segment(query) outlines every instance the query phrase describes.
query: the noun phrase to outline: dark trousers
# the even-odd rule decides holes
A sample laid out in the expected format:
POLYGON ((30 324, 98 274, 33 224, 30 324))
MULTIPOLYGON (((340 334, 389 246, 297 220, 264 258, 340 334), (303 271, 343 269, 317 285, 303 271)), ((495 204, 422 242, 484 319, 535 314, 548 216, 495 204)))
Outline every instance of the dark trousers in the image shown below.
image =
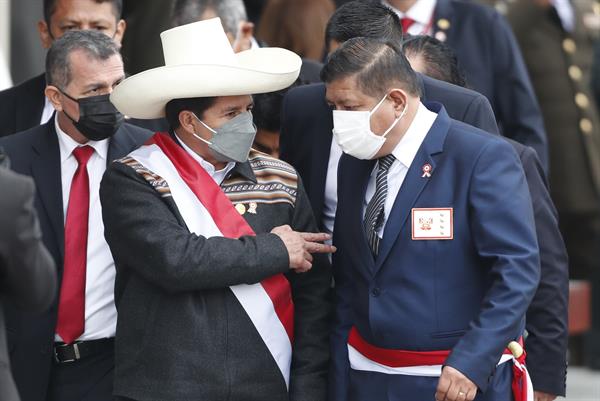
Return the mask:
POLYGON ((54 363, 51 370, 51 377, 48 390, 47 401, 113 401, 114 350, 113 350, 90 356, 75 362, 59 364, 54 363))

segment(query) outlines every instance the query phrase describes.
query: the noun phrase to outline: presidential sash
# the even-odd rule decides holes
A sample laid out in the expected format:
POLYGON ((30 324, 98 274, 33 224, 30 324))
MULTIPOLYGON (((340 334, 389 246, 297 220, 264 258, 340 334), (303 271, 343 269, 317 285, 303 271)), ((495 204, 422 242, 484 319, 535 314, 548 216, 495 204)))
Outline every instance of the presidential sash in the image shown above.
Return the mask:
MULTIPOLYGON (((442 367, 451 352, 450 350, 428 351, 414 351, 387 349, 370 344, 361 336, 356 327, 352 327, 349 334, 348 343, 348 352, 350 367, 355 370, 378 372, 386 374, 437 377, 441 375, 442 367)), ((533 401, 533 387, 525 365, 526 354, 522 347, 522 341, 518 342, 511 342, 499 360, 498 365, 511 361, 513 365, 513 375, 512 388, 515 401, 533 401)))
MULTIPOLYGON (((194 159, 166 133, 156 133, 146 144, 128 155, 149 170, 163 178, 168 185, 173 199, 190 232, 207 238, 220 236, 235 239, 245 236, 255 236, 254 231, 236 210, 231 202, 212 178, 194 159)), ((229 287, 249 317, 275 361, 289 389, 289 383, 294 327, 294 307, 292 301, 290 284, 283 274, 277 274, 258 283, 250 285, 242 284, 229 287)))

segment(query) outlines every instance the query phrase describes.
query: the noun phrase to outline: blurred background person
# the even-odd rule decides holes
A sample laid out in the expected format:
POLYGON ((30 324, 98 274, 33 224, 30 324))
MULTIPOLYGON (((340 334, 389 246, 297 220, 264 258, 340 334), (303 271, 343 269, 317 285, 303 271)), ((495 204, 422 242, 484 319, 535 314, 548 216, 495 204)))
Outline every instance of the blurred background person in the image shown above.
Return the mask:
POLYGON ((18 401, 19 397, 11 374, 3 312, 3 307, 7 302, 26 313, 41 313, 50 306, 56 295, 56 274, 54 262, 42 242, 42 236, 34 204, 34 185, 31 179, 8 170, 8 160, 0 148, 0 187, 10 189, 10 196, 8 191, 3 192, 0 196, 0 266, 0 401, 18 401))
POLYGON ((307 58, 316 61, 322 61, 325 53, 325 28, 329 19, 335 10, 335 3, 331 0, 296 0, 292 1, 280 0, 268 0, 262 14, 261 21, 257 33, 257 37, 269 46, 280 47, 293 51, 303 58, 307 58))
MULTIPOLYGON (((535 149, 545 170, 548 171, 548 152, 546 135, 540 110, 520 51, 511 28, 503 17, 493 9, 470 1, 458 0, 388 0, 381 2, 392 7, 401 19, 404 32, 411 35, 430 35, 448 44, 456 54, 460 65, 464 70, 470 87, 486 96, 493 107, 500 131, 503 135, 535 149)), ((528 3, 530 0, 517 2, 528 3)))
POLYGON ((574 279, 593 280, 592 292, 596 294, 598 301, 592 305, 592 330, 587 337, 588 341, 583 350, 576 337, 573 344, 572 363, 584 362, 595 369, 600 369, 600 286, 597 281, 600 274, 600 144, 600 122, 598 108, 591 91, 590 77, 593 60, 594 39, 600 35, 600 17, 596 2, 582 0, 576 1, 536 0, 534 1, 506 2, 507 17, 514 31, 520 46, 540 104, 548 134, 551 168, 549 177, 551 193, 559 213, 561 230, 564 236, 570 260, 570 277, 574 279))
MULTIPOLYGON (((72 30, 95 30, 103 33, 111 37, 119 47, 126 28, 126 22, 121 18, 122 0, 43 0, 43 19, 38 22, 37 26, 41 42, 44 49, 49 49, 55 39, 59 38, 66 32, 72 30)), ((54 108, 44 95, 46 84, 45 75, 44 73, 0 93, 0 137, 13 134, 47 122, 54 113, 54 108)))
POLYGON ((257 128, 257 131, 252 148, 276 158, 279 158, 279 141, 281 125, 281 109, 284 96, 287 90, 254 95, 254 108, 252 109, 253 121, 257 128))

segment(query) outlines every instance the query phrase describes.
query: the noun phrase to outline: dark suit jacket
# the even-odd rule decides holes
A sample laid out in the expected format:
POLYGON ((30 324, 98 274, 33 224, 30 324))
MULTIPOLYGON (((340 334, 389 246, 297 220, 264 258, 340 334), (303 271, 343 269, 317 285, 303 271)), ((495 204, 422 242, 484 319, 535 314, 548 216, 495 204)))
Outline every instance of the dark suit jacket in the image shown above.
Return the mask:
MULTIPOLYGON (((331 110, 325 101, 325 84, 313 84, 292 89, 285 96, 282 108, 282 125, 280 141, 281 159, 287 161, 297 169, 304 182, 315 215, 320 225, 323 207, 325 186, 333 126, 331 110)), ((422 81, 423 100, 437 101, 446 105, 449 116, 493 133, 498 132, 493 112, 487 99, 477 92, 424 76, 420 76, 422 81)))
POLYGON ((518 154, 524 169, 532 201, 540 254, 541 280, 535 295, 527 311, 526 320, 526 328, 529 334, 525 345, 527 353, 527 367, 536 390, 561 396, 565 395, 567 364, 568 326, 568 308, 569 274, 567 253, 558 225, 558 214, 551 199, 546 178, 536 153, 530 148, 515 141, 509 140, 518 154))
MULTIPOLYGON (((11 160, 13 170, 32 177, 37 187, 35 205, 40 221, 44 244, 51 254, 57 267, 59 284, 62 276, 64 249, 64 224, 59 143, 52 118, 48 123, 31 129, 21 133, 0 139, 0 147, 4 148, 11 160)), ((38 401, 44 399, 48 383, 52 361, 52 350, 56 325, 58 300, 55 300, 49 310, 41 314, 24 313, 13 308, 6 308, 6 319, 8 334, 8 339, 13 375, 23 401, 38 401)), ((125 123, 110 141, 108 156, 109 161, 119 158, 136 148, 150 136, 150 132, 125 123)))
POLYGON ((445 42, 456 52, 460 66, 465 70, 468 86, 483 94, 490 100, 503 135, 535 149, 541 161, 545 171, 548 171, 548 152, 546 135, 540 110, 520 51, 511 29, 503 17, 493 9, 464 0, 438 0, 435 10, 433 30, 435 35, 442 30, 446 38, 445 42), (445 19, 448 23, 448 29, 441 29, 445 25, 439 21, 445 19))
MULTIPOLYGON (((346 400, 347 384, 355 375, 349 375, 347 333, 353 325, 368 343, 384 348, 421 351, 452 350, 445 364, 456 368, 469 378, 484 392, 489 388, 482 400, 507 400, 512 389, 497 376, 491 377, 506 345, 523 333, 525 313, 538 285, 539 275, 538 245, 535 232, 531 200, 521 164, 513 148, 502 139, 451 119, 439 105, 431 104, 429 108, 436 111, 438 115, 410 166, 387 221, 377 257, 373 258, 363 228, 363 208, 365 193, 375 162, 343 155, 339 166, 338 205, 334 236, 338 252, 332 257, 336 287, 336 314, 332 344, 332 357, 335 380, 331 384, 337 401, 346 400), (453 208, 453 239, 412 241, 412 208, 453 208), (431 178, 423 177, 421 166, 432 165, 431 178)), ((406 382, 402 389, 389 389, 391 399, 424 400, 433 398, 438 378, 429 377, 406 382)), ((377 394, 378 389, 369 387, 368 381, 362 386, 349 384, 362 395, 351 399, 369 399, 369 392, 377 394)))
POLYGON ((5 401, 18 401, 19 397, 11 375, 7 347, 2 304, 9 303, 30 312, 42 312, 51 304, 56 292, 56 277, 54 263, 50 255, 42 243, 40 229, 33 203, 35 191, 33 181, 10 171, 0 164, 0 187, 5 189, 4 195, 0 197, 0 267, 0 400, 5 401))
POLYGON ((39 125, 45 102, 44 90, 46 86, 45 75, 41 74, 18 85, 0 92, 0 137, 10 135, 17 132, 26 130, 35 126, 39 125))
POLYGON ((543 114, 549 141, 551 169, 549 179, 552 196, 560 213, 565 214, 598 215, 600 211, 600 116, 598 107, 594 100, 590 86, 593 57, 593 39, 599 35, 599 30, 587 27, 584 19, 586 14, 593 14, 591 1, 572 1, 575 20, 575 30, 570 34, 563 29, 557 14, 550 9, 543 8, 530 1, 508 2, 508 19, 520 44, 543 114), (576 45, 572 49, 564 45, 570 40, 576 45))

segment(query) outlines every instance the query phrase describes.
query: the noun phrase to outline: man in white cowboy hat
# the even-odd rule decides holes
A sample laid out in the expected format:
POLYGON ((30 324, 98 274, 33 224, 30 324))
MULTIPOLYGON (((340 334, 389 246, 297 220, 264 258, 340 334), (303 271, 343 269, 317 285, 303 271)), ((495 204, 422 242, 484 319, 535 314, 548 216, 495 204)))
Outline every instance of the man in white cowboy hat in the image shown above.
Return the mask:
POLYGON ((115 394, 122 399, 149 400, 325 400, 328 362, 328 347, 330 266, 324 254, 336 249, 320 243, 329 236, 312 232, 317 228, 301 181, 292 166, 250 149, 256 130, 251 120, 252 94, 278 90, 290 85, 299 76, 300 57, 284 49, 266 48, 234 54, 218 18, 173 28, 161 34, 166 65, 133 76, 120 83, 111 99, 120 111, 136 118, 166 117, 172 130, 168 133, 157 133, 146 145, 114 163, 107 171, 101 185, 105 235, 115 259, 117 273, 115 296, 118 311, 115 394))

